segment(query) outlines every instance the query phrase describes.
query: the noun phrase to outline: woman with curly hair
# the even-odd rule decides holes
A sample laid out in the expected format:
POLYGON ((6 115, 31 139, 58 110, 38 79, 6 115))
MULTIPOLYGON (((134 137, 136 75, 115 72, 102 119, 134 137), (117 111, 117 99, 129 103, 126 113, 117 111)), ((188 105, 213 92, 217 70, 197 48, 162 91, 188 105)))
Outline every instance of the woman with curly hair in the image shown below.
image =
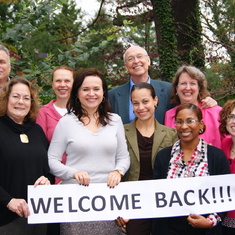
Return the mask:
MULTIPOLYGON (((223 107, 223 108, 220 113, 220 128, 219 126, 220 132, 223 136, 228 135, 226 139, 225 137, 222 142, 222 149, 225 153, 230 165, 230 170, 232 174, 235 174, 235 100, 228 100, 223 107)), ((222 224, 223 226, 223 231, 225 235, 235 234, 235 211, 229 211, 222 224)))

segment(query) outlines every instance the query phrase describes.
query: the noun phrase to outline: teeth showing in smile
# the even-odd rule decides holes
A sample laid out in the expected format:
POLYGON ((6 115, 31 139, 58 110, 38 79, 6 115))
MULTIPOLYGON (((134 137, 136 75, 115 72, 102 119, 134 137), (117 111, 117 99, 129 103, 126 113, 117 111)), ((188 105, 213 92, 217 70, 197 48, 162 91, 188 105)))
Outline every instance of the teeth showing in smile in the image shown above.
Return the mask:
POLYGON ((184 93, 184 95, 188 96, 192 94, 193 93, 184 93))
POLYGON ((134 67, 134 69, 139 69, 143 67, 141 66, 138 66, 134 67))
POLYGON ((181 132, 182 136, 186 136, 190 135, 190 132, 182 132, 182 134, 181 132))
POLYGON ((94 98, 89 98, 91 99, 87 99, 87 101, 92 102, 93 102, 97 100, 94 98))

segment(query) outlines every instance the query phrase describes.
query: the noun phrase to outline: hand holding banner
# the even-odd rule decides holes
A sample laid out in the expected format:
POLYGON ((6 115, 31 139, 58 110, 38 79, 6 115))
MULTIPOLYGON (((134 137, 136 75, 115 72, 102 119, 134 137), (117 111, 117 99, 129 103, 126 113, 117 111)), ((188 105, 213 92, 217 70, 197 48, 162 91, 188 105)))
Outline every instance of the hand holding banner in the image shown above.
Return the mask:
POLYGON ((202 214, 234 210, 235 208, 235 174, 219 175, 215 176, 157 180, 139 181, 124 182, 113 188, 109 188, 105 183, 91 184, 87 187, 75 184, 67 185, 52 185, 38 186, 35 188, 32 186, 28 186, 28 202, 31 214, 28 218, 28 223, 42 223, 65 222, 94 221, 109 220, 113 220, 120 216, 127 219, 180 216, 192 214, 202 214))

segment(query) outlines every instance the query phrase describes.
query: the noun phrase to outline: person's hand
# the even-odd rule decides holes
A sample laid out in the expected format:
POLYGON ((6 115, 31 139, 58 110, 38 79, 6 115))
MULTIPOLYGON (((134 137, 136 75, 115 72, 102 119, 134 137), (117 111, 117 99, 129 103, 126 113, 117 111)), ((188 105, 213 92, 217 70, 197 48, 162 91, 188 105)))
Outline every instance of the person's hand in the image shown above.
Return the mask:
POLYGON ((193 215, 189 215, 187 219, 187 220, 192 227, 197 228, 211 228, 212 224, 211 221, 210 221, 203 216, 195 214, 191 214, 193 215))
POLYGON ((217 101, 212 98, 208 96, 209 97, 207 97, 201 101, 202 105, 203 110, 204 109, 216 106, 218 104, 217 101))
POLYGON ((78 183, 78 184, 86 186, 89 186, 90 180, 90 178, 87 172, 83 171, 79 171, 75 173, 74 173, 73 177, 75 178, 78 183))
POLYGON ((35 188, 37 185, 50 185, 50 181, 48 180, 49 179, 44 176, 39 177, 35 182, 34 185, 35 188))
POLYGON ((115 221, 115 222, 118 226, 122 227, 122 232, 126 233, 126 224, 128 223, 129 219, 123 219, 122 217, 118 217, 115 221))
POLYGON ((13 212, 14 212, 21 217, 25 217, 26 218, 30 215, 30 211, 29 210, 28 205, 24 199, 18 199, 14 198, 7 204, 7 208, 13 212))
POLYGON ((109 173, 107 181, 107 186, 111 188, 113 188, 120 183, 121 179, 121 174, 117 171, 113 171, 109 173))

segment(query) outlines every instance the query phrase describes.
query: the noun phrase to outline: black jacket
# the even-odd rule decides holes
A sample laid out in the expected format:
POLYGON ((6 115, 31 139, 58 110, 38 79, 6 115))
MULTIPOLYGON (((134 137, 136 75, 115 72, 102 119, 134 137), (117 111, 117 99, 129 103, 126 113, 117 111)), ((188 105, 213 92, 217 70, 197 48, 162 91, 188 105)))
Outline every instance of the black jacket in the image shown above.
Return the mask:
MULTIPOLYGON (((168 235, 173 234, 178 235, 176 234, 183 235, 222 235, 221 222, 214 227, 210 229, 196 229, 189 225, 187 221, 187 215, 182 217, 163 218, 157 219, 154 235, 168 235), (170 233, 174 230, 175 233, 170 233)), ((208 145, 207 149, 208 167, 210 175, 214 175, 229 174, 230 170, 228 162, 226 157, 223 151, 213 146, 208 145)), ((170 160, 172 156, 171 155, 172 146, 159 151, 156 157, 154 165, 154 179, 166 179, 168 170, 170 160)), ((226 213, 217 213, 222 219, 225 217, 226 213)), ((206 217, 209 215, 203 215, 206 217)))

